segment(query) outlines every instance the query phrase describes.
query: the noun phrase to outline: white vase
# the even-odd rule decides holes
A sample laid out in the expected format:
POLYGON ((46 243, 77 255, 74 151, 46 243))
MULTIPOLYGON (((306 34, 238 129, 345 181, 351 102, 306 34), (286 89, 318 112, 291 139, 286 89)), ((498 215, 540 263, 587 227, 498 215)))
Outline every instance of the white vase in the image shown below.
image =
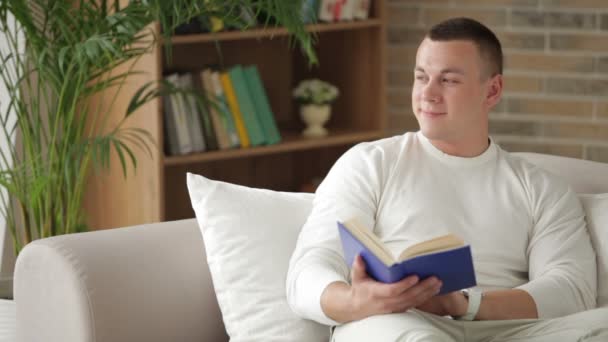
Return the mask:
POLYGON ((322 126, 330 119, 331 113, 331 106, 328 104, 319 105, 313 104, 307 104, 300 107, 300 114, 302 119, 307 126, 303 131, 302 134, 307 137, 325 137, 328 133, 327 129, 322 126))

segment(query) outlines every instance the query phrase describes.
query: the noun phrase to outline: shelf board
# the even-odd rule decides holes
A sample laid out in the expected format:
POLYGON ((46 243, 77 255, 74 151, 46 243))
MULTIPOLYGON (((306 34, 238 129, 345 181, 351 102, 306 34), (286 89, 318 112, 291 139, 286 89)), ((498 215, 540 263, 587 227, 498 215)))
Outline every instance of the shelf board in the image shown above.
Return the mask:
POLYGON ((304 138, 299 133, 287 132, 282 132, 282 142, 278 144, 265 146, 215 151, 176 156, 166 156, 164 159, 164 166, 170 166, 183 165, 195 163, 225 160, 237 158, 269 155, 287 152, 306 150, 325 147, 343 145, 378 139, 384 136, 383 131, 351 131, 332 132, 327 137, 319 138, 304 138))
MULTIPOLYGON (((219 41, 240 40, 262 38, 270 38, 282 36, 288 36, 290 33, 284 28, 269 27, 267 28, 258 28, 241 31, 237 30, 233 31, 223 31, 214 33, 210 33, 183 35, 176 35, 172 37, 171 42, 174 45, 188 44, 219 41)), ((363 29, 373 27, 381 27, 382 23, 381 19, 366 19, 368 20, 339 22, 333 23, 325 23, 306 25, 307 32, 325 32, 363 29)))

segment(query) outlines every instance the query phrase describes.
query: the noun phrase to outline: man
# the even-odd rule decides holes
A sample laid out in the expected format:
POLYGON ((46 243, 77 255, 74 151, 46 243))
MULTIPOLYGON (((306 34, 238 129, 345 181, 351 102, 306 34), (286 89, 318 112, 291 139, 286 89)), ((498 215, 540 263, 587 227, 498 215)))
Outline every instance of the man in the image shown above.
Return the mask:
POLYGON ((488 138, 488 114, 499 101, 503 87, 501 46, 495 35, 486 27, 472 19, 458 18, 439 23, 428 32, 417 51, 412 101, 413 110, 421 131, 354 146, 339 159, 317 191, 312 212, 303 228, 291 261, 287 281, 288 302, 294 311, 303 317, 336 327, 333 336, 334 341, 478 341, 487 340, 576 341, 583 337, 597 338, 608 325, 608 311, 594 310, 596 293, 596 263, 581 205, 572 190, 558 179, 502 150, 488 138), (459 291, 440 296, 441 279, 419 279, 413 275, 393 284, 379 283, 370 278, 360 257, 352 264, 352 273, 343 258, 335 221, 356 217, 382 239, 394 254, 414 243, 451 231, 471 244, 478 286, 467 294, 459 291))

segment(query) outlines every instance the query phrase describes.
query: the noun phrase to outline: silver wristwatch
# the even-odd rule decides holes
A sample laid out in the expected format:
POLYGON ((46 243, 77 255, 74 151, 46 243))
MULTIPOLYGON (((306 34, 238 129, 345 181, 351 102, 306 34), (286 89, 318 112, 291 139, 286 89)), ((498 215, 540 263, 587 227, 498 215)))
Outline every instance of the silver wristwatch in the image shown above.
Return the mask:
POLYGON ((479 310, 483 296, 483 292, 479 289, 475 288, 465 289, 461 291, 465 297, 468 301, 468 305, 466 313, 462 316, 456 317, 456 319, 460 320, 471 321, 475 319, 479 310))

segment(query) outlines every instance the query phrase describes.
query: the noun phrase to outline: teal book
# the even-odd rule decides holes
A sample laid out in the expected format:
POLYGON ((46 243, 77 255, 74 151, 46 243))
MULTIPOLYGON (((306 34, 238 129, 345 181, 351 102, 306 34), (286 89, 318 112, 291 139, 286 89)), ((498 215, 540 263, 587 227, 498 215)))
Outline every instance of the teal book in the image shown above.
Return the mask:
POLYGON ((243 69, 248 88, 253 100, 253 106, 254 104, 256 114, 259 120, 265 135, 267 144, 275 144, 281 142, 281 136, 279 132, 273 112, 269 103, 267 95, 257 68, 256 66, 252 65, 253 66, 248 66, 243 69))
POLYGON ((404 250, 398 258, 394 258, 383 242, 368 229, 355 220, 344 222, 337 222, 346 263, 350 266, 358 254, 365 262, 367 274, 379 282, 388 283, 393 283, 411 275, 417 275, 421 280, 434 275, 443 282, 439 295, 475 286, 476 280, 470 246, 454 235, 449 234, 415 244, 404 250))
POLYGON ((236 65, 228 71, 228 75, 233 86, 237 102, 243 118, 244 124, 252 146, 257 146, 266 143, 266 138, 262 129, 262 127, 256 113, 252 98, 249 92, 243 69, 240 65, 236 65))

